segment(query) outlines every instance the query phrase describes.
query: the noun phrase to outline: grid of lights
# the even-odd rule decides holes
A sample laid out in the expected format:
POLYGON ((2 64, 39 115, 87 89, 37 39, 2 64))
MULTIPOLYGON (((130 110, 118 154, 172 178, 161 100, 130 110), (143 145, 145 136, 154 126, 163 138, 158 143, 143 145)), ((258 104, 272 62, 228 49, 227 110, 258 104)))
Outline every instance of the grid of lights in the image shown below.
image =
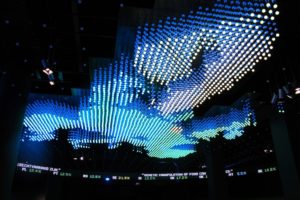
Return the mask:
POLYGON ((231 140, 242 135, 244 127, 256 124, 255 117, 249 101, 242 101, 243 106, 237 105, 225 110, 217 115, 209 115, 200 119, 196 119, 192 109, 213 96, 229 89, 248 72, 252 71, 257 63, 271 56, 270 52, 273 47, 273 43, 279 35, 276 27, 275 16, 279 14, 275 1, 266 4, 259 0, 254 3, 247 1, 233 1, 229 3, 217 0, 212 8, 202 8, 177 18, 167 18, 163 20, 159 20, 157 24, 147 25, 138 28, 135 44, 134 58, 121 54, 120 59, 107 66, 100 66, 94 72, 89 95, 80 97, 79 103, 72 107, 68 101, 35 99, 28 105, 24 121, 24 136, 22 140, 42 141, 55 139, 58 129, 64 129, 69 130, 69 142, 76 148, 87 148, 94 143, 105 143, 112 149, 117 147, 123 142, 128 142, 136 146, 145 148, 150 156, 161 158, 176 158, 185 156, 196 151, 194 146, 200 139, 208 141, 222 132, 224 139, 231 140))
POLYGON ((256 127, 256 120, 253 111, 250 106, 250 102, 246 100, 243 106, 243 109, 240 110, 235 108, 230 109, 229 113, 225 114, 218 115, 213 117, 208 117, 201 120, 193 120, 193 128, 191 136, 196 138, 205 140, 210 141, 211 138, 215 138, 218 134, 222 132, 225 139, 230 140, 234 139, 240 136, 244 133, 244 128, 252 124, 256 127))
MULTIPOLYGON (((149 156, 161 158, 176 158, 185 156, 191 153, 195 152, 194 145, 201 139, 208 140, 223 131, 223 137, 229 140, 242 135, 244 127, 256 124, 253 110, 250 107, 249 101, 243 102, 243 109, 231 108, 222 115, 206 117, 202 119, 195 119, 191 114, 181 115, 166 118, 154 113, 141 111, 140 105, 134 104, 118 107, 108 101, 109 96, 100 95, 102 99, 88 102, 84 96, 78 109, 72 107, 65 103, 59 103, 49 100, 36 100, 28 105, 24 122, 25 127, 23 140, 26 138, 31 141, 47 141, 54 140, 58 129, 65 129, 69 130, 69 142, 76 148, 88 148, 90 144, 101 143, 108 144, 111 149, 118 147, 123 142, 128 142, 136 146, 144 147, 149 152, 149 156), (107 101, 111 104, 107 106, 107 101)), ((87 99, 100 94, 96 93, 91 96, 87 99)))
POLYGON ((270 57, 274 42, 279 35, 277 25, 275 21, 276 16, 279 15, 278 6, 275 0, 265 3, 265 0, 257 0, 252 2, 239 0, 235 1, 217 0, 212 8, 206 8, 200 7, 196 10, 176 18, 167 17, 166 19, 160 20, 155 24, 146 24, 142 27, 138 27, 135 48, 134 67, 146 78, 152 83, 156 82, 162 85, 169 85, 169 98, 162 99, 159 103, 158 108, 163 115, 186 110, 193 108, 214 96, 230 89, 249 72, 254 72, 254 66, 262 60, 266 60, 270 57), (192 68, 197 64, 195 60, 202 55, 202 62, 198 64, 198 68, 192 68))
POLYGON ((24 131, 25 135, 32 141, 40 141, 51 140, 55 139, 56 131, 59 129, 73 129, 79 127, 78 120, 78 108, 73 107, 66 103, 49 100, 37 100, 27 105, 26 116, 24 119, 23 123, 26 128, 24 131))

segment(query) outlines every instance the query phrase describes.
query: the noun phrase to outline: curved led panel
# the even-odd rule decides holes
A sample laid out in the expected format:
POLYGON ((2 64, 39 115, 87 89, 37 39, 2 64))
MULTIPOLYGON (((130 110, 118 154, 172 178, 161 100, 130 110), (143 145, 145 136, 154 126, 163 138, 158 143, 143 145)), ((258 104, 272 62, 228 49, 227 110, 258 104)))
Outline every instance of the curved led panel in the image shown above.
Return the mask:
POLYGON ((213 7, 205 8, 201 7, 179 17, 168 17, 155 23, 151 24, 146 23, 143 27, 139 27, 136 39, 134 65, 142 75, 152 83, 156 82, 162 85, 169 85, 168 98, 160 99, 158 108, 163 115, 186 110, 193 108, 214 96, 232 88, 244 75, 254 70, 255 65, 262 60, 266 60, 270 57, 273 43, 279 35, 277 25, 275 21, 277 15, 279 15, 278 7, 275 0, 267 4, 265 0, 247 1, 238 1, 216 0, 213 7))
POLYGON ((134 45, 133 59, 132 52, 125 52, 126 56, 122 53, 119 59, 107 66, 100 66, 94 72, 89 95, 81 96, 77 103, 72 102, 68 98, 64 100, 54 98, 47 100, 36 98, 32 99, 27 108, 24 120, 24 131, 23 140, 42 141, 55 139, 58 129, 64 129, 69 130, 68 141, 76 148, 86 148, 95 143, 106 143, 111 148, 115 148, 123 142, 128 142, 136 146, 144 147, 150 156, 161 158, 176 158, 185 156, 195 151, 194 146, 200 139, 209 140, 222 133, 224 138, 230 140, 242 135, 245 127, 256 124, 254 113, 248 100, 244 100, 237 105, 224 109, 220 113, 210 114, 199 119, 194 117, 193 108, 214 96, 232 88, 236 82, 249 72, 254 70, 255 65, 271 56, 270 52, 274 41, 279 36, 275 19, 278 14, 276 0, 266 4, 263 0, 247 1, 226 1, 216 0, 212 7, 206 8, 201 7, 179 17, 168 17, 150 25, 146 24, 138 28, 134 45))

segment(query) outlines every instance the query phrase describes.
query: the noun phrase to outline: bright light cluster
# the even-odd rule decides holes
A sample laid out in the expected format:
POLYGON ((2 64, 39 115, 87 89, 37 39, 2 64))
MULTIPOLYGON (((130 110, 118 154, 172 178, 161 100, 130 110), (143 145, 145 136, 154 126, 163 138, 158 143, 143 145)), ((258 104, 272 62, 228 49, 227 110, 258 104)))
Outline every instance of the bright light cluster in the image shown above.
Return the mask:
POLYGON ((123 142, 128 142, 136 146, 143 147, 148 151, 149 156, 161 158, 176 158, 185 156, 195 151, 194 146, 200 139, 208 141, 222 132, 224 139, 231 140, 242 135, 245 127, 256 124, 254 114, 248 101, 242 101, 243 106, 235 105, 217 114, 208 114, 200 119, 194 117, 193 108, 214 96, 228 90, 247 73, 254 70, 255 65, 271 56, 270 52, 273 48, 273 43, 279 35, 276 27, 275 18, 279 13, 274 0, 266 4, 263 0, 247 1, 234 1, 216 0, 213 7, 206 8, 200 7, 196 10, 176 18, 169 17, 156 23, 146 25, 138 28, 136 37, 134 55, 131 59, 132 51, 120 55, 120 59, 106 66, 99 66, 94 72, 89 95, 82 96, 74 103, 73 99, 63 100, 59 98, 52 100, 46 100, 38 98, 31 100, 27 108, 24 123, 24 135, 23 140, 42 141, 55 139, 58 129, 64 129, 69 130, 68 141, 76 148, 86 148, 95 143, 106 143, 112 149, 117 147, 123 142))
POLYGON ((217 0, 212 8, 206 8, 200 7, 196 10, 176 18, 169 17, 152 24, 146 24, 142 27, 138 27, 135 46, 134 68, 152 83, 157 82, 163 85, 169 85, 169 98, 162 98, 159 104, 158 108, 163 115, 186 110, 193 108, 214 96, 230 89, 249 72, 254 72, 254 66, 262 60, 266 60, 270 57, 274 42, 279 35, 275 18, 279 14, 278 7, 275 0, 266 4, 265 0, 247 1, 236 0, 238 1, 217 0))

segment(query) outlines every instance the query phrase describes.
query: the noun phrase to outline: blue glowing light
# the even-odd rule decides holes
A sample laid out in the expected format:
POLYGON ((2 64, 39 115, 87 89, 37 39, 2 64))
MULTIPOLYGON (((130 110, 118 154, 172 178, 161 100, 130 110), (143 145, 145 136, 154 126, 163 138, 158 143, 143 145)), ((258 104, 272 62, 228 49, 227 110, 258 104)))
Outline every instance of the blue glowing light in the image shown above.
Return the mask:
POLYGON ((59 129, 69 130, 68 139, 74 148, 89 148, 90 144, 107 144, 110 149, 116 148, 123 142, 127 142, 139 147, 144 147, 148 152, 149 156, 161 158, 178 158, 196 152, 194 147, 200 139, 209 141, 222 132, 224 139, 231 140, 242 135, 245 127, 256 124, 255 115, 249 100, 243 100, 242 105, 235 105, 225 109, 220 113, 208 114, 200 119, 194 116, 193 108, 208 100, 213 96, 230 89, 246 74, 253 71, 257 63, 270 57, 274 42, 279 35, 275 19, 279 12, 274 0, 265 5, 265 1, 257 0, 253 3, 248 1, 228 1, 216 0, 213 5, 207 8, 200 7, 178 17, 169 17, 163 18, 151 24, 147 23, 137 28, 133 52, 121 53, 115 61, 106 65, 102 64, 94 71, 89 93, 79 96, 75 102, 74 96, 63 99, 54 97, 46 100, 39 97, 32 98, 28 105, 24 120, 24 132, 22 140, 39 141, 54 140, 59 129))
POLYGON ((216 0, 213 7, 204 8, 200 6, 197 10, 192 10, 189 14, 184 14, 179 17, 168 17, 152 24, 146 23, 145 25, 138 27, 135 45, 134 67, 151 83, 157 82, 162 85, 167 85, 169 90, 167 91, 166 98, 159 99, 158 109, 165 115, 172 113, 191 109, 211 98, 213 96, 230 89, 249 72, 254 72, 254 66, 262 60, 266 60, 270 57, 274 42, 279 35, 277 26, 275 19, 279 13, 276 2, 267 3, 263 0, 258 0, 254 2, 246 1, 226 1, 216 0))

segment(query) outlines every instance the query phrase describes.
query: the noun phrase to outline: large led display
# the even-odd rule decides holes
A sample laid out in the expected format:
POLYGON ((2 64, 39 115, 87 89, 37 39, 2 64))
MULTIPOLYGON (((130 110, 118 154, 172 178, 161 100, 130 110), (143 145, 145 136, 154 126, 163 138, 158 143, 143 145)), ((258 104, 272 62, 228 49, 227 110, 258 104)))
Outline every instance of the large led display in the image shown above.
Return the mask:
POLYGON ((30 99, 24 120, 24 132, 22 140, 40 141, 51 140, 55 138, 58 129, 64 129, 69 130, 69 142, 76 148, 88 148, 91 143, 103 143, 108 144, 110 148, 116 148, 123 142, 128 142, 136 146, 143 146, 148 152, 149 156, 161 158, 176 158, 185 156, 195 151, 194 146, 201 140, 209 140, 221 133, 226 140, 234 139, 242 135, 244 127, 256 124, 254 112, 248 99, 239 101, 239 103, 223 109, 219 113, 208 114, 200 118, 194 116, 193 108, 208 100, 215 95, 230 89, 246 74, 254 70, 255 66, 262 60, 266 60, 270 57, 274 42, 279 35, 276 22, 276 17, 278 13, 276 1, 265 2, 261 0, 249 1, 222 1, 218 0, 208 7, 201 6, 177 17, 167 17, 159 19, 156 23, 147 23, 136 28, 133 52, 123 52, 112 64, 99 66, 94 71, 89 94, 80 97, 75 102, 73 96, 65 99, 52 97, 46 100, 35 96, 30 99))

